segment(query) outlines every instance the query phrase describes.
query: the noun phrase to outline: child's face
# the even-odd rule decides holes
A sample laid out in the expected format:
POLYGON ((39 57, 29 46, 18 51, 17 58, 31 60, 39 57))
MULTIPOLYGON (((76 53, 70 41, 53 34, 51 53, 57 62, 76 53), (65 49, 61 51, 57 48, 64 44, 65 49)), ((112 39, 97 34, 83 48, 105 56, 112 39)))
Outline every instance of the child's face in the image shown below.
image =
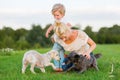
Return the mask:
POLYGON ((62 14, 58 11, 55 11, 57 12, 53 12, 55 13, 53 14, 55 19, 57 20, 61 20, 62 19, 64 15, 62 14))

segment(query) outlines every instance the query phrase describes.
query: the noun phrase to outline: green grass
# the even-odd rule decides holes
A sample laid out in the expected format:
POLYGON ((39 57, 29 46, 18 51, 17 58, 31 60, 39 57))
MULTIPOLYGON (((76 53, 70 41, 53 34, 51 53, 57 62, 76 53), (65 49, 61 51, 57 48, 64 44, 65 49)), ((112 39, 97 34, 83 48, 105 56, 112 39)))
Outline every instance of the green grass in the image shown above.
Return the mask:
MULTIPOLYGON (((63 73, 54 72, 52 68, 50 67, 46 67, 45 70, 46 68, 46 73, 42 73, 39 69, 35 68, 35 72, 38 74, 32 74, 29 69, 31 68, 27 68, 26 72, 25 74, 21 74, 22 60, 23 55, 26 50, 22 51, 15 51, 14 54, 13 54, 9 56, 0 56, 0 80, 120 80, 120 49, 120 44, 113 44, 109 45, 103 44, 105 45, 99 45, 98 43, 96 50, 95 48, 94 53, 98 53, 98 52, 102 53, 102 57, 97 60, 99 69, 101 70, 99 71, 97 71, 93 69, 89 69, 85 72, 83 74, 79 74, 75 72, 71 72, 63 73), (114 66, 114 69, 112 75, 115 77, 108 77, 111 76, 109 73, 111 70, 111 64, 115 65, 114 66)), ((42 53, 44 53, 50 50, 50 48, 48 49, 38 49, 36 50, 42 53)))

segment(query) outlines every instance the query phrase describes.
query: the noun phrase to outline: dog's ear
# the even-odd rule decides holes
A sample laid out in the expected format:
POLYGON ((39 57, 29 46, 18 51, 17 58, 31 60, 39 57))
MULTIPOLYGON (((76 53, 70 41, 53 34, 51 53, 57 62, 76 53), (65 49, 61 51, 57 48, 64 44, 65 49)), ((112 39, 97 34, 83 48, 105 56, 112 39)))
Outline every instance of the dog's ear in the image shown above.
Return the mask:
POLYGON ((77 54, 75 51, 71 51, 73 52, 70 52, 69 56, 73 57, 74 56, 77 54))

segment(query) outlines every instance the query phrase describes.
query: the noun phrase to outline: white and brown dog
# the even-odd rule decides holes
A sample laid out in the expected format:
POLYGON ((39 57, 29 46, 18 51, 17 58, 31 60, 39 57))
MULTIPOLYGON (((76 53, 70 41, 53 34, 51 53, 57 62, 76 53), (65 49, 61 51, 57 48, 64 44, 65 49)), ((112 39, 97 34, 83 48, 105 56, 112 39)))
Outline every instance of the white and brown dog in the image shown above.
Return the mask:
POLYGON ((27 51, 24 55, 22 62, 22 73, 25 73, 25 71, 28 65, 30 64, 31 65, 30 70, 31 72, 35 74, 34 67, 36 67, 40 68, 40 70, 44 73, 45 73, 45 69, 43 69, 47 66, 52 66, 53 69, 57 69, 56 68, 53 63, 49 62, 53 59, 58 60, 60 60, 59 53, 57 51, 53 50, 50 51, 44 54, 40 54, 40 53, 34 50, 29 50, 31 51, 27 51))

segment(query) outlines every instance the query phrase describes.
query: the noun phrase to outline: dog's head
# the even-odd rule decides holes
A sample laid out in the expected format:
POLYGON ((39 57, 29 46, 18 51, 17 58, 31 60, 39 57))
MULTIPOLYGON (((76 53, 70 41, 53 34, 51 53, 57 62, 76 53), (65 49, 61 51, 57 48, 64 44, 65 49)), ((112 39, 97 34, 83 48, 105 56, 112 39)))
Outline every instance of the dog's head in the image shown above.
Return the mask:
POLYGON ((75 64, 82 64, 83 61, 84 63, 85 57, 86 56, 76 54, 74 57, 73 62, 75 64))
POLYGON ((53 50, 49 51, 49 53, 51 58, 56 60, 60 60, 59 54, 58 51, 54 50, 53 50))
POLYGON ((68 58, 71 62, 75 64, 82 63, 85 58, 85 56, 81 55, 79 55, 75 52, 71 52, 68 56, 68 58))
POLYGON ((68 57, 68 60, 64 63, 68 64, 72 62, 72 63, 76 62, 73 60, 75 60, 75 56, 76 58, 77 56, 76 57, 77 53, 73 51, 68 55, 67 59, 68 57))

